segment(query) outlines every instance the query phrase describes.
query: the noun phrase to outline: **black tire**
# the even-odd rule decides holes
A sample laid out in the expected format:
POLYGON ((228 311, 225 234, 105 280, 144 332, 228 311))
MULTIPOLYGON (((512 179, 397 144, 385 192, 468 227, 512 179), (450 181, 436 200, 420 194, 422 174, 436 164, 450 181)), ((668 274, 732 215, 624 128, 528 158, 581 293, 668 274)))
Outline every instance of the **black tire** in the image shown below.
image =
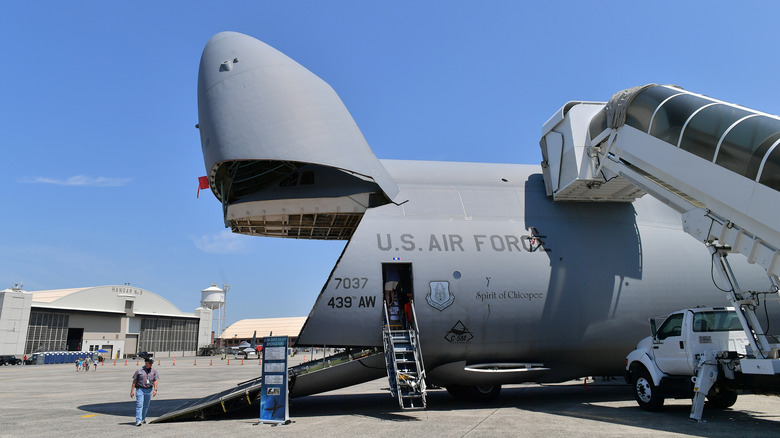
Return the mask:
POLYGON ((445 388, 449 394, 457 398, 477 402, 488 402, 494 400, 499 394, 501 390, 501 385, 495 385, 465 386, 459 385, 450 385, 445 388))
POLYGON ((478 386, 474 386, 468 387, 468 395, 469 399, 479 402, 488 402, 496 399, 501 391, 501 385, 482 385, 478 386))
POLYGON ((735 391, 714 386, 707 396, 707 406, 718 409, 728 409, 736 403, 738 396, 737 392, 735 391))
POLYGON ((467 387, 462 385, 449 385, 445 387, 447 391, 453 397, 461 399, 466 399, 467 387))
POLYGON ((661 409, 665 400, 660 394, 649 373, 643 365, 636 368, 632 374, 632 390, 636 400, 642 410, 651 411, 657 411, 661 409))

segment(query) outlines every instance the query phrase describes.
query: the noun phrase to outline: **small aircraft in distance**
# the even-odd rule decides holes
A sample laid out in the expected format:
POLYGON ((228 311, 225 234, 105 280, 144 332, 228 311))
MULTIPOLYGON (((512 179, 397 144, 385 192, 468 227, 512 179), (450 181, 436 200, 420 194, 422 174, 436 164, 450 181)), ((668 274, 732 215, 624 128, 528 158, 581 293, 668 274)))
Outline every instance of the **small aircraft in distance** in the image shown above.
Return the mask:
POLYGON ((240 343, 237 347, 232 347, 235 349, 233 353, 236 358, 242 358, 247 359, 254 358, 258 358, 261 350, 262 352, 262 345, 257 345, 256 332, 255 330, 252 338, 250 342, 244 341, 240 343))

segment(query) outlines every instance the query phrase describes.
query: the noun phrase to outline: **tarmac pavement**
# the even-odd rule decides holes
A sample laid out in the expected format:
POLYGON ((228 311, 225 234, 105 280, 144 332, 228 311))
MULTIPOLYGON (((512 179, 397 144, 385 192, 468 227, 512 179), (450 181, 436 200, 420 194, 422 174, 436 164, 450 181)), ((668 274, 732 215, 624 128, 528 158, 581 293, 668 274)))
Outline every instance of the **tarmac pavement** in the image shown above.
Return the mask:
MULTIPOLYGON (((639 409, 628 387, 620 381, 589 381, 587 387, 580 381, 549 385, 528 384, 505 387, 496 401, 484 404, 462 402, 437 389, 429 391, 427 411, 401 411, 387 389, 387 379, 382 379, 322 394, 291 400, 291 425, 257 425, 258 412, 249 412, 223 419, 134 426, 135 401, 129 397, 132 373, 141 363, 111 360, 99 367, 97 371, 77 372, 73 364, 0 367, 0 436, 121 436, 137 436, 140 432, 154 437, 183 436, 231 436, 251 434, 282 436, 398 436, 447 437, 542 436, 546 437, 599 436, 719 436, 726 437, 777 436, 780 431, 780 397, 741 395, 733 408, 719 411, 704 408, 705 423, 689 422, 690 401, 669 399, 663 412, 651 413, 639 409)), ((160 375, 159 392, 150 405, 149 420, 159 416, 190 400, 202 398, 258 376, 261 368, 257 359, 241 361, 189 357, 185 358, 162 358, 162 364, 156 366, 160 375)), ((303 354, 293 358, 293 364, 303 361, 303 354)))

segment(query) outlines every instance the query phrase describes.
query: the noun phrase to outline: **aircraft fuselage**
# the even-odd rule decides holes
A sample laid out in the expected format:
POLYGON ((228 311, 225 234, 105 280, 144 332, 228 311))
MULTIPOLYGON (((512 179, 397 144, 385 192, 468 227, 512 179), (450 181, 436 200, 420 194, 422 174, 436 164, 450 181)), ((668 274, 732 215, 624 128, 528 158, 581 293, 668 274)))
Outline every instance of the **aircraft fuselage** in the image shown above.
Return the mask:
MULTIPOLYGON (((647 319, 690 305, 725 305, 725 295, 714 287, 710 274, 710 258, 706 248, 682 231, 678 213, 649 197, 634 203, 553 203, 545 194, 542 178, 536 166, 500 164, 382 161, 400 187, 399 203, 368 209, 324 287, 298 340, 302 345, 381 346, 383 265, 405 265, 411 273, 404 288, 412 293, 429 380, 439 383, 477 384, 507 380, 557 381, 584 375, 620 375, 626 355, 648 333, 647 319), (550 371, 501 376, 463 371, 466 365, 491 363, 541 363, 550 371)), ((745 285, 762 286, 760 271, 744 265, 741 270, 749 273, 745 285)))

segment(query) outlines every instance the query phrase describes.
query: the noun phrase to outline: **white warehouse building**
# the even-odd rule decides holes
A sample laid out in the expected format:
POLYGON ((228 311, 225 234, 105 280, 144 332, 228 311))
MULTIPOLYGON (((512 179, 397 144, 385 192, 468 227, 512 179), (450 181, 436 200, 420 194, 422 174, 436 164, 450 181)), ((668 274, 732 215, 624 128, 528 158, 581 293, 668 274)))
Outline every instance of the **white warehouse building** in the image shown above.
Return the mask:
POLYGON ((199 307, 192 313, 183 312, 161 296, 147 290, 126 285, 103 286, 27 292, 17 287, 0 291, 0 354, 29 355, 36 352, 55 351, 89 351, 106 350, 105 358, 121 358, 143 351, 153 352, 157 355, 194 355, 200 347, 209 345, 212 340, 212 309, 199 307))

